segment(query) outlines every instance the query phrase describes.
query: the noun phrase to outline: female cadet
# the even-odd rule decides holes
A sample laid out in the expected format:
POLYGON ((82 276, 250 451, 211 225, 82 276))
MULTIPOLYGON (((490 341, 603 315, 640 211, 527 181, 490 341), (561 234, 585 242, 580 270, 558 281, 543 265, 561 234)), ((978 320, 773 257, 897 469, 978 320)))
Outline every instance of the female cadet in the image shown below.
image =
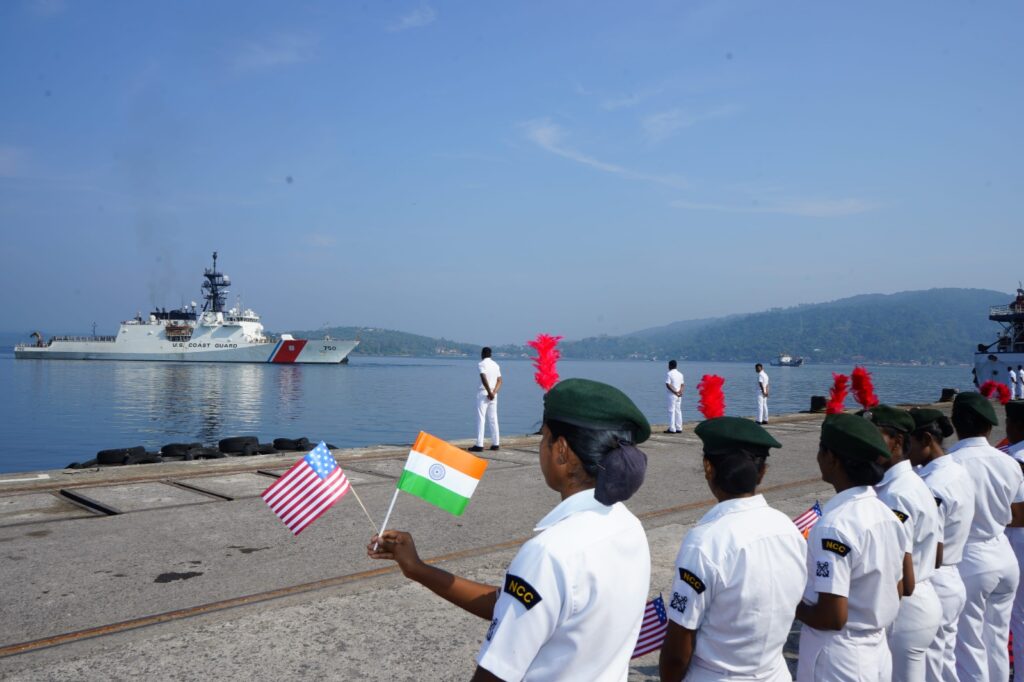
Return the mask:
POLYGON ((954 653, 958 621, 966 599, 964 584, 957 569, 962 557, 974 513, 974 489, 967 471, 943 450, 943 439, 953 434, 954 430, 948 418, 939 410, 914 408, 909 411, 914 421, 909 458, 933 496, 941 519, 942 537, 936 561, 937 569, 930 581, 940 601, 942 613, 939 632, 926 653, 925 681, 957 680, 954 653))
POLYGON ((942 540, 942 526, 934 497, 924 482, 914 472, 907 454, 910 446, 909 433, 914 430, 914 420, 907 411, 885 405, 877 405, 862 414, 878 428, 890 452, 889 460, 881 459, 877 462, 885 471, 883 478, 874 488, 880 500, 891 508, 904 527, 911 545, 911 564, 904 563, 903 594, 897 617, 887 634, 893 662, 892 682, 919 682, 925 679, 925 659, 928 648, 936 639, 942 616, 941 604, 930 581, 935 571, 939 544, 942 540))
POLYGON ((955 653, 957 673, 961 680, 989 680, 1001 682, 1009 678, 1009 661, 1007 647, 1010 615, 1019 577, 1016 559, 1004 532, 1011 520, 1021 521, 1024 513, 1024 476, 1019 465, 1010 457, 989 445, 987 438, 993 426, 998 424, 994 409, 988 399, 977 393, 965 392, 955 396, 952 414, 952 423, 960 441, 949 449, 949 454, 968 471, 975 494, 974 517, 958 569, 966 589, 966 602, 959 620, 955 653))
POLYGON ((769 448, 782 446, 760 426, 746 419, 725 416, 703 421, 695 430, 704 445, 704 471, 711 493, 719 501, 684 538, 677 557, 673 591, 668 613, 670 621, 660 660, 661 680, 707 682, 741 678, 769 682, 792 680, 782 652, 792 624, 793 615, 806 583, 806 542, 790 518, 768 506, 763 496, 754 492, 764 475, 769 448))
POLYGON ((545 396, 539 464, 546 484, 561 495, 562 501, 537 524, 539 534, 523 545, 506 572, 503 586, 484 585, 454 575, 420 561, 409 533, 386 531, 367 546, 370 558, 396 560, 404 575, 477 616, 492 621, 477 659, 476 680, 625 680, 644 612, 650 577, 650 554, 642 524, 622 503, 642 485, 647 457, 633 445, 649 438, 651 426, 626 395, 611 386, 583 379, 568 379, 557 384, 545 396))
POLYGON ((832 485, 837 494, 824 505, 822 517, 811 530, 808 541, 808 578, 803 601, 796 609, 796 618, 803 623, 799 645, 798 682, 844 681, 877 682, 891 666, 885 631, 895 620, 899 607, 905 539, 899 519, 878 498, 872 486, 880 482, 884 473, 876 460, 890 456, 877 429, 865 419, 845 413, 828 416, 823 424, 817 461, 824 481, 832 485))

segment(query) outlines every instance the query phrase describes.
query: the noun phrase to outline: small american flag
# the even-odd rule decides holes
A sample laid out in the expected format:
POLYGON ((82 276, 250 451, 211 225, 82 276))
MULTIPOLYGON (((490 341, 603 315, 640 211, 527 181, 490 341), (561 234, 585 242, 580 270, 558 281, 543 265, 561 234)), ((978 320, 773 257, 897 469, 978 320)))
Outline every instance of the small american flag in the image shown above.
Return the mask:
POLYGON ((1007 438, 1003 438, 995 447, 1005 453, 1008 453, 1009 451, 1010 444, 1007 438))
POLYGON ((794 519, 795 524, 806 540, 809 535, 810 531, 823 514, 820 506, 819 501, 815 501, 814 505, 794 519))
POLYGON ((659 593, 659 596, 647 602, 643 620, 637 643, 631 658, 636 658, 661 648, 667 631, 668 620, 663 598, 659 593))
POLYGON ((271 509, 296 536, 350 490, 349 481, 328 450, 325 443, 321 442, 260 495, 271 509))

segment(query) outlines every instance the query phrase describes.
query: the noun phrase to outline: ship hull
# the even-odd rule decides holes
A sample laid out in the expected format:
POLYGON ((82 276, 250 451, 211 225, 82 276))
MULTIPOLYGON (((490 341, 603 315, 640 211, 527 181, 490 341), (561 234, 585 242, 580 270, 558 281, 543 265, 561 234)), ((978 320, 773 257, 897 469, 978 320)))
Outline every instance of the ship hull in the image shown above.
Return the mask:
POLYGON ((276 364, 341 364, 359 343, 353 340, 317 339, 288 339, 270 343, 247 344, 224 342, 201 342, 181 343, 163 342, 158 344, 167 348, 130 349, 126 343, 97 341, 56 341, 45 347, 22 346, 15 348, 15 357, 21 359, 74 360, 101 360, 171 362, 269 363, 276 364))
POLYGON ((1009 379, 1008 370, 1012 367, 1015 371, 1018 366, 1024 366, 1024 352, 979 352, 974 354, 974 367, 976 374, 978 386, 989 380, 994 380, 1000 383, 1007 384, 1009 379), (995 357, 995 361, 990 360, 989 357, 995 357))

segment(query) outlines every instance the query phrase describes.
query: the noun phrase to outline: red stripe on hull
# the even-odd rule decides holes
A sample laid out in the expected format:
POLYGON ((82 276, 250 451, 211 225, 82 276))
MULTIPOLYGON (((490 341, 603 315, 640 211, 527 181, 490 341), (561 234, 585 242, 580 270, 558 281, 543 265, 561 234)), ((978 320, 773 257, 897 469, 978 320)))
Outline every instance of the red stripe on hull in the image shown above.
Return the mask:
POLYGON ((294 363, 306 344, 307 340, 289 340, 282 342, 278 351, 272 360, 273 363, 294 363))

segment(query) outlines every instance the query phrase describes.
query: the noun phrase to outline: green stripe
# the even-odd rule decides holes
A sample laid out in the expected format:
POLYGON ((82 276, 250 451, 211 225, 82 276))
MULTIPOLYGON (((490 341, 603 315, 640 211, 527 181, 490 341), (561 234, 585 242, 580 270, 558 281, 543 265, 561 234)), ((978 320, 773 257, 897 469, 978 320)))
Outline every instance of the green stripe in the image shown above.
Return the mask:
POLYGON ((469 502, 469 498, 463 497, 432 481, 408 470, 404 470, 397 484, 397 488, 411 494, 421 498, 457 516, 462 514, 469 502))

